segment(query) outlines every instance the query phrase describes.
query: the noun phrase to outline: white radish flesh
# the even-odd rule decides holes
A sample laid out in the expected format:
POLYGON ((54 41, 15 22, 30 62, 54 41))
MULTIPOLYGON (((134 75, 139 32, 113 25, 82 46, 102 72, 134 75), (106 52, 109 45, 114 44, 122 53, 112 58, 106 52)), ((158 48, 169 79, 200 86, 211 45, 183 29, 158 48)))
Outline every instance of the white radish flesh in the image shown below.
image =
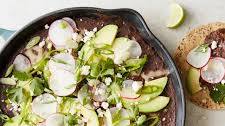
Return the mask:
POLYGON ((73 73, 74 73, 75 65, 75 61, 73 57, 73 56, 68 53, 61 53, 54 55, 50 60, 48 64, 49 65, 49 69, 52 74, 54 74, 55 71, 59 71, 57 70, 60 69, 72 72, 73 73), (57 60, 59 61, 61 62, 57 62, 57 60), (60 63, 63 62, 65 63, 60 63))
POLYGON ((199 46, 195 48, 188 53, 187 58, 187 62, 191 65, 196 68, 200 68, 206 65, 208 62, 211 56, 211 50, 210 48, 206 48, 206 51, 204 52, 196 51, 196 50, 199 46))
POLYGON ((209 83, 216 84, 214 83, 218 83, 223 79, 225 72, 224 64, 218 59, 216 58, 212 58, 214 59, 210 59, 207 65, 202 68, 201 69, 201 75, 202 79, 209 83))
POLYGON ((133 80, 126 80, 124 81, 123 82, 123 87, 121 92, 121 96, 124 98, 133 99, 137 98, 141 95, 140 94, 136 94, 136 93, 135 89, 134 91, 132 86, 134 82, 133 80))
POLYGON ((114 57, 114 63, 116 64, 120 64, 127 60, 127 59, 132 58, 139 58, 137 57, 141 56, 142 52, 141 45, 140 47, 139 43, 133 40, 128 40, 130 39, 123 37, 119 37, 121 38, 116 38, 113 45, 114 57))
POLYGON ((62 18, 62 19, 68 22, 72 28, 73 28, 76 32, 77 28, 76 24, 74 20, 68 17, 66 17, 62 18))
POLYGON ((43 94, 39 96, 38 96, 35 98, 34 99, 32 103, 32 112, 36 114, 45 119, 52 114, 56 113, 57 111, 57 106, 58 104, 55 97, 53 95, 46 93, 44 94, 43 94))
POLYGON ((31 67, 31 63, 29 59, 30 58, 28 58, 24 55, 22 54, 20 54, 15 57, 17 58, 15 58, 13 63, 14 65, 15 70, 23 72, 30 68, 31 67))
POLYGON ((136 58, 140 56, 141 56, 142 52, 142 51, 141 47, 139 43, 133 40, 128 41, 131 43, 131 46, 129 50, 130 52, 130 58, 136 58))
POLYGON ((53 43, 56 48, 66 47, 64 46, 66 46, 66 42, 72 40, 72 35, 74 31, 72 27, 67 21, 60 19, 62 20, 57 20, 52 23, 49 29, 49 33, 48 34, 50 39, 53 43))
MULTIPOLYGON (((120 111, 121 118, 126 119, 128 120, 123 120, 119 122, 117 126, 130 126, 130 122, 129 117, 130 117, 128 111, 127 110, 122 108, 120 111)), ((119 109, 115 107, 111 108, 110 107, 110 111, 111 115, 112 115, 119 109)))
POLYGON ((58 70, 54 72, 55 73, 51 75, 49 81, 49 87, 54 93, 55 94, 59 96, 67 96, 71 94, 75 91, 76 87, 76 83, 75 79, 74 74, 71 73, 71 72, 64 70, 62 70, 58 69, 58 70))
POLYGON ((46 119, 46 126, 64 126, 64 117, 66 117, 62 114, 57 113, 55 114, 54 114, 50 116, 46 119))

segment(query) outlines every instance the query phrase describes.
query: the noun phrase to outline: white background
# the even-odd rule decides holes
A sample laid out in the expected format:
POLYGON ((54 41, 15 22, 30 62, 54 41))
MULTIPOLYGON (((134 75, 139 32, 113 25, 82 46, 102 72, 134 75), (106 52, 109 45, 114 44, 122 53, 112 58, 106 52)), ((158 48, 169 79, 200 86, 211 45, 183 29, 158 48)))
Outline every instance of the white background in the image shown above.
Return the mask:
MULTIPOLYGON (((17 30, 32 20, 46 13, 63 8, 70 7, 85 7, 87 6, 105 8, 131 8, 136 10, 142 14, 147 23, 151 30, 162 42, 167 48, 172 55, 177 46, 179 42, 184 36, 187 32, 201 24, 206 24, 212 22, 225 21, 225 0, 177 0, 176 2, 182 5, 186 12, 186 20, 182 26, 174 30, 169 29, 165 27, 165 25, 168 15, 169 8, 169 4, 173 0, 0 0, 0 27, 13 30, 17 30)), ((225 111, 211 111, 202 109, 188 102, 187 105, 187 111, 186 126, 225 126, 225 111)))

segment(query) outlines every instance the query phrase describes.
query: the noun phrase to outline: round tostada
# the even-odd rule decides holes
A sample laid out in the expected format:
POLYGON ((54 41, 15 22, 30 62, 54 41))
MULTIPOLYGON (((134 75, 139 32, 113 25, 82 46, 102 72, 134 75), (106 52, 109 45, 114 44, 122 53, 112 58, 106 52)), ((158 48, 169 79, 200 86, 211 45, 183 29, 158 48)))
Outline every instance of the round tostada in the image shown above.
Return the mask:
POLYGON ((213 23, 201 26, 193 30, 186 36, 181 40, 180 44, 175 52, 174 57, 176 63, 180 70, 186 89, 185 88, 186 95, 192 102, 204 108, 211 109, 221 109, 225 108, 225 66, 225 23, 217 22, 218 23, 213 23))

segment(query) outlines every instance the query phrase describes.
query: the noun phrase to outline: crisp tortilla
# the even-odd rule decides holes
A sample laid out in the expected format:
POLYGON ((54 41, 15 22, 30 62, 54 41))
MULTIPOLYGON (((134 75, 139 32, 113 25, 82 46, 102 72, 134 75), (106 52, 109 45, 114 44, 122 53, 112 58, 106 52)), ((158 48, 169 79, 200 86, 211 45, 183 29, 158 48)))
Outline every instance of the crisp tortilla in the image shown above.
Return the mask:
MULTIPOLYGON (((181 73, 182 79, 184 83, 186 78, 187 72, 191 67, 186 61, 186 57, 189 52, 195 47, 203 43, 204 43, 205 37, 212 32, 220 28, 225 28, 225 23, 218 22, 214 23, 201 26, 189 32, 190 33, 181 40, 180 44, 175 52, 174 57, 176 63, 181 73)), ((203 89, 195 94, 192 95, 192 96, 187 93, 187 92, 185 88, 186 97, 187 97, 194 103, 204 108, 211 109, 220 109, 225 108, 225 105, 223 104, 218 104, 214 102, 213 101, 209 95, 209 93, 208 89, 204 89, 206 88, 203 89)))

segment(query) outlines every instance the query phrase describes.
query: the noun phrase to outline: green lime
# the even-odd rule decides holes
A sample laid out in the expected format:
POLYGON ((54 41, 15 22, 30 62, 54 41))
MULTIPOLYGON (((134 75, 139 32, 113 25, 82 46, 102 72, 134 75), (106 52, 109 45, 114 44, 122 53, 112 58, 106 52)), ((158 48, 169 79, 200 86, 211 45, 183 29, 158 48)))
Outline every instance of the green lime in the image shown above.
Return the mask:
POLYGON ((183 21, 184 15, 184 11, 182 7, 178 4, 177 3, 173 3, 172 5, 171 3, 171 9, 169 19, 167 25, 168 28, 174 28, 180 25, 183 21))

